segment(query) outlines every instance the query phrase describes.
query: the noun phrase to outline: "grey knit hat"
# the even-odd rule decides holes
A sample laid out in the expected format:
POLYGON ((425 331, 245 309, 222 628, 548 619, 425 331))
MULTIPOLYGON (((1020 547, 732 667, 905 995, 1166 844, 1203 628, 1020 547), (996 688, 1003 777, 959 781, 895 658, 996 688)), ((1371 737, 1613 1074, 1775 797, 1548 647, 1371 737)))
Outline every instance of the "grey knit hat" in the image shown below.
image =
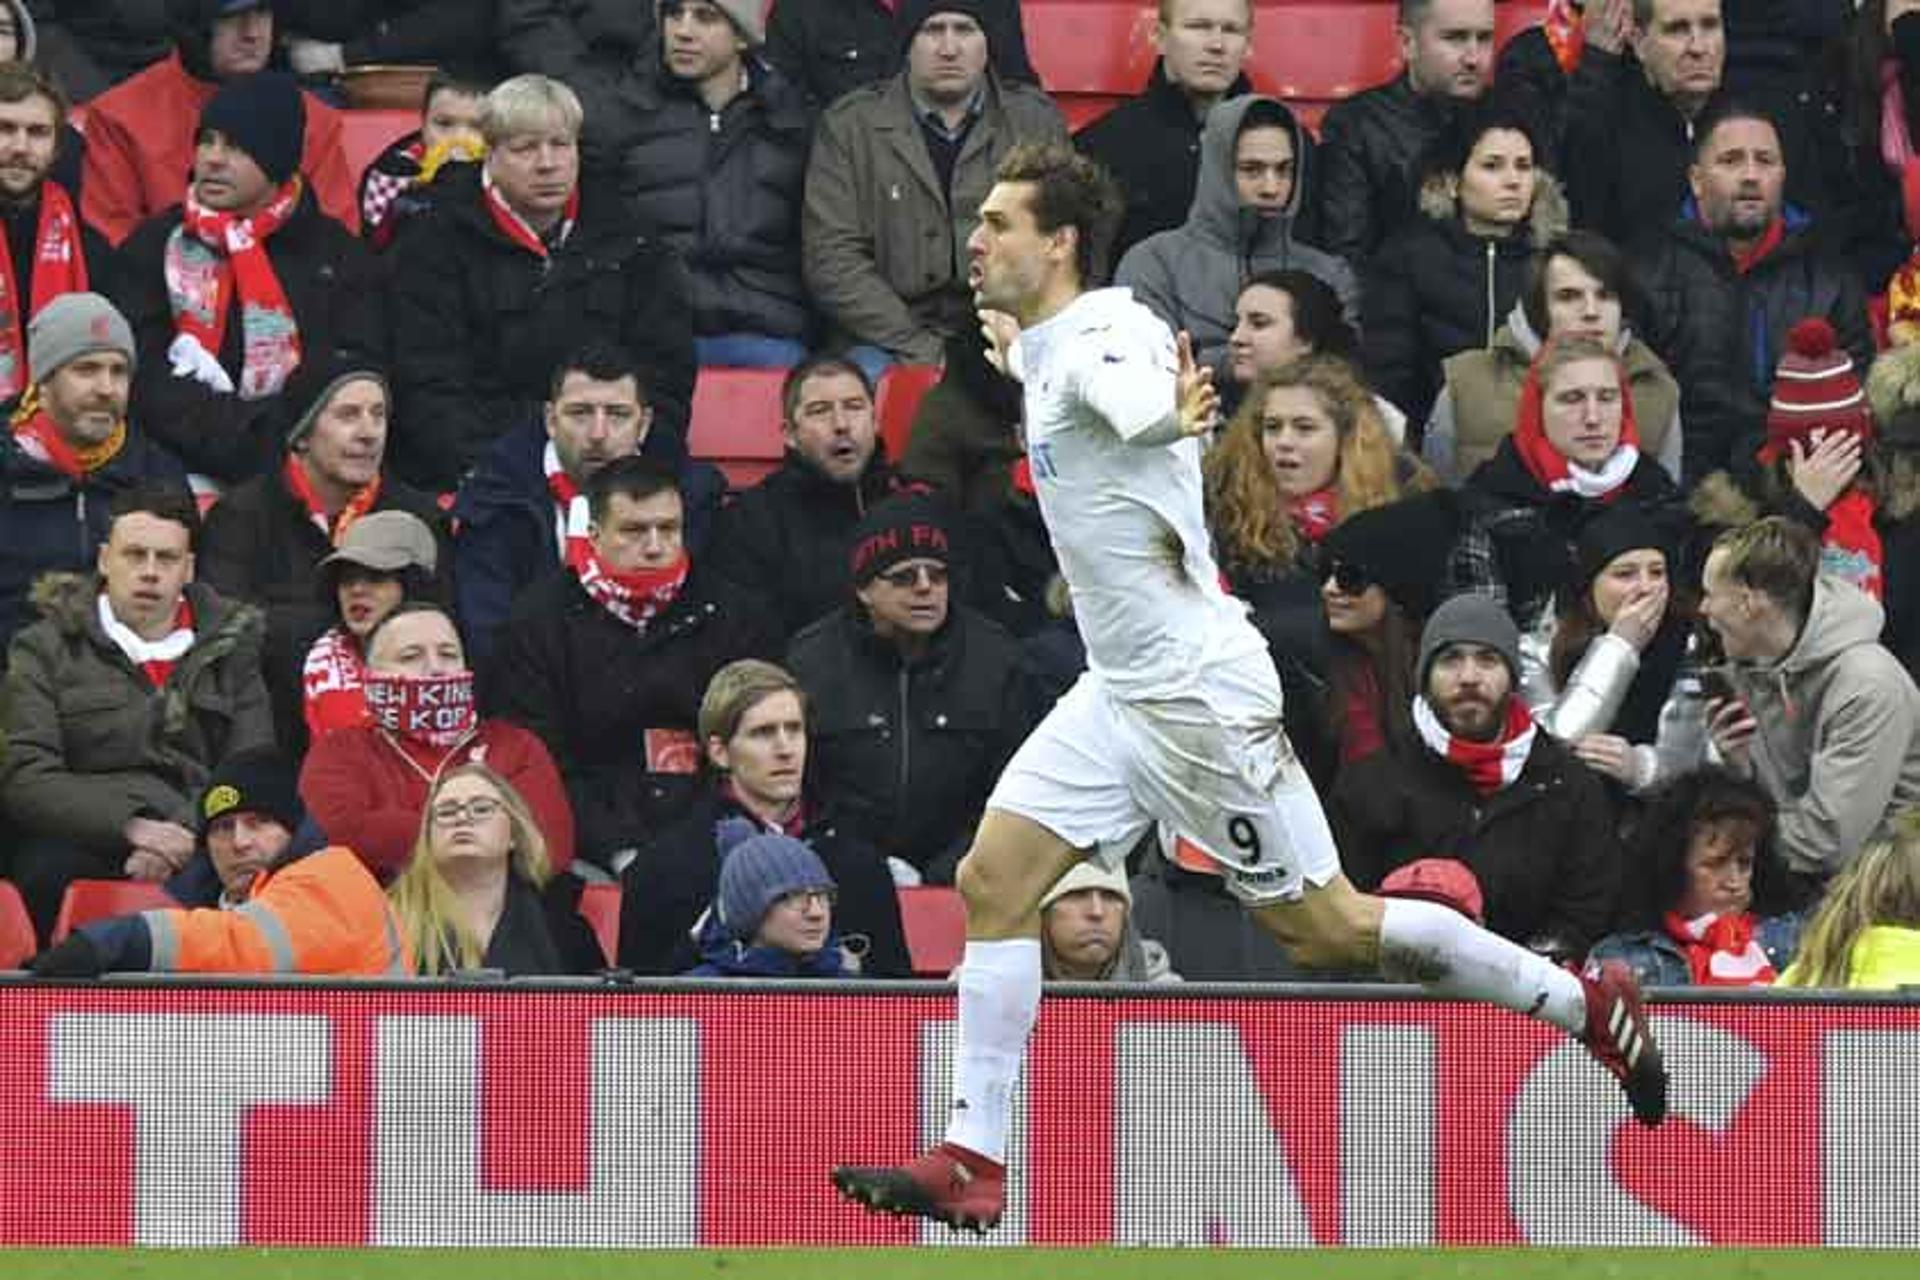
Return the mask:
MULTIPOLYGON (((756 48, 765 44, 765 7, 757 0, 708 0, 727 17, 738 32, 750 45, 756 48)), ((656 10, 664 10, 668 5, 663 2, 656 4, 656 10)))
POLYGON ((29 322, 27 338, 30 379, 39 384, 76 358, 102 351, 118 351, 132 364, 137 356, 129 323, 110 301, 98 293, 86 292, 60 295, 40 310, 29 322))
POLYGON ((1473 594, 1461 594, 1448 599, 1435 610, 1422 632, 1418 661, 1418 686, 1425 690, 1432 662, 1442 650, 1453 644, 1465 643, 1483 646, 1497 651, 1508 667, 1510 679, 1517 685, 1520 678, 1519 633, 1514 621, 1503 607, 1489 597, 1473 594))
POLYGON ((720 873, 716 904, 719 921, 731 937, 749 943, 769 910, 785 895, 806 890, 832 890, 837 887, 829 871, 809 845, 791 836, 757 830, 750 822, 735 818, 721 822, 716 829, 716 841, 724 859, 720 873))

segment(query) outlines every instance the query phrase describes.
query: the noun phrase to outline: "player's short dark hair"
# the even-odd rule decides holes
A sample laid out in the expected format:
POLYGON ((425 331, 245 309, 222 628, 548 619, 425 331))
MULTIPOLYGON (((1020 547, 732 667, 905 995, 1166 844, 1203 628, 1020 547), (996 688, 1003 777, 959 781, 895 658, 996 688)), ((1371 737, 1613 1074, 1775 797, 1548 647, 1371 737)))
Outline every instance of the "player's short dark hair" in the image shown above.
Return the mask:
POLYGON ((122 517, 135 514, 144 514, 181 525, 187 531, 190 549, 196 548, 201 526, 198 505, 193 495, 184 487, 159 481, 145 481, 122 491, 114 497, 109 507, 108 530, 122 517))
MULTIPOLYGON (((1782 143, 1784 138, 1779 121, 1775 114, 1759 102, 1722 89, 1710 97, 1695 120, 1693 156, 1695 163, 1704 163, 1714 133, 1725 123, 1743 120, 1765 123, 1773 132, 1777 143, 1782 143)), ((1782 164, 1786 160, 1782 150, 1782 164)))
POLYGON ((874 394, 874 386, 867 374, 859 365, 844 356, 816 353, 791 368, 782 384, 781 401, 783 420, 788 423, 795 421, 804 384, 815 376, 844 374, 856 378, 871 400, 874 394))
POLYGON ((1092 287, 1105 282, 1111 269, 1111 248, 1124 211, 1124 201, 1111 175, 1098 162, 1061 142, 1017 144, 1002 160, 996 173, 996 181, 1025 183, 1034 187, 1029 205, 1039 231, 1050 233, 1071 225, 1077 232, 1076 265, 1082 287, 1092 287))
POLYGON ((557 400, 566 379, 570 374, 580 373, 595 381, 614 382, 630 377, 634 380, 641 405, 649 404, 650 392, 646 370, 639 360, 622 345, 604 338, 591 338, 574 347, 555 365, 549 386, 549 401, 557 400))
POLYGON ((605 520, 614 496, 623 496, 632 501, 643 501, 664 492, 679 492, 678 478, 674 470, 659 460, 638 454, 613 460, 592 474, 584 489, 592 518, 596 523, 605 520))

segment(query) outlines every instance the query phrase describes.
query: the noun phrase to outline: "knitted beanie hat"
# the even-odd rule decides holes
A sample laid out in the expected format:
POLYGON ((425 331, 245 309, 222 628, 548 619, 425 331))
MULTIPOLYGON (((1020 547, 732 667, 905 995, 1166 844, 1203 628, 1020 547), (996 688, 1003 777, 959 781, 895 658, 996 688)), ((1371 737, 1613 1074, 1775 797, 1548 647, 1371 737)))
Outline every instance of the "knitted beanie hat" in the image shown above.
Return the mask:
MULTIPOLYGON (((765 6, 758 0, 707 0, 716 8, 725 14, 740 35, 754 48, 765 44, 765 6)), ((663 13, 670 6, 677 8, 680 0, 660 0, 656 7, 663 13)))
POLYGON ((933 560, 945 565, 951 560, 951 542, 947 521, 939 503, 926 495, 909 493, 891 497, 869 509, 854 533, 850 555, 850 571, 855 587, 865 586, 880 574, 907 560, 933 560))
POLYGON ((735 818, 721 822, 716 829, 716 842, 723 856, 716 901, 719 922, 729 935, 743 942, 751 942, 767 912, 786 894, 809 890, 835 890, 833 877, 809 845, 788 835, 758 830, 746 820, 735 818))
POLYGON ((1443 649, 1455 644, 1473 644, 1492 649, 1500 655, 1508 667, 1510 678, 1517 687, 1520 677, 1519 635, 1517 627, 1505 608, 1491 598, 1475 594, 1461 594, 1452 597, 1439 606, 1428 621, 1422 633, 1417 666, 1419 687, 1425 690, 1431 665, 1443 649))
POLYGON ((97 293, 64 293, 47 304, 28 322, 27 341, 30 378, 40 384, 74 359, 101 351, 119 352, 132 364, 136 358, 135 342, 128 321, 108 299, 97 293))
POLYGON ((297 790, 297 772, 285 758, 268 748, 236 754, 214 770, 200 799, 197 825, 202 836, 216 820, 233 813, 248 812, 271 818, 292 833, 300 829, 305 813, 297 790))
POLYGON ((1808 446, 1815 431, 1854 433, 1865 443, 1874 435, 1874 420, 1850 355, 1840 347, 1833 325, 1822 317, 1810 317, 1795 324, 1788 334, 1788 350, 1777 368, 1767 420, 1767 436, 1758 456, 1766 463, 1787 455, 1793 442, 1808 446))
POLYGON ((1355 513, 1337 524, 1321 543, 1322 563, 1329 575, 1346 572, 1379 586, 1415 623, 1425 619, 1439 603, 1451 551, 1459 539, 1461 516, 1458 494, 1450 490, 1435 490, 1355 513))
POLYGON ((247 153, 276 187, 287 182, 299 169, 305 138, 305 106, 301 92, 293 78, 284 72, 264 71, 224 83, 202 110, 198 131, 218 131, 234 145, 247 153))

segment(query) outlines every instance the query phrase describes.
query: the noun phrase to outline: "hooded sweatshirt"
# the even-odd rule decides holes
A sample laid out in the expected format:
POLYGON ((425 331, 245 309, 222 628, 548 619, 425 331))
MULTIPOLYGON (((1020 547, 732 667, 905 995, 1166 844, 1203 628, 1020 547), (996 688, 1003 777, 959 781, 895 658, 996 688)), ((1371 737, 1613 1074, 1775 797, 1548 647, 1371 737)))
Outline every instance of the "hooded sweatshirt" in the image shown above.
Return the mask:
POLYGON ((1775 664, 1730 664, 1727 674, 1758 725, 1750 746, 1750 772, 1778 803, 1778 843, 1789 868, 1798 873, 1825 879, 1849 863, 1891 810, 1920 804, 1920 691, 1895 657, 1877 642, 1885 619, 1879 603, 1851 584, 1824 574, 1817 579, 1810 613, 1792 650, 1775 664))
POLYGON ((1219 367, 1226 358, 1228 340, 1236 323, 1235 303, 1245 280, 1260 272, 1298 268, 1313 274, 1335 291, 1349 320, 1358 319, 1359 293, 1352 271, 1343 260, 1294 238, 1293 225, 1302 212, 1314 174, 1312 142, 1285 104, 1274 98, 1249 95, 1220 102, 1208 115, 1202 135, 1199 174, 1188 218, 1182 226, 1150 236, 1127 252, 1116 273, 1115 283, 1132 288, 1135 297, 1175 329, 1189 331, 1200 363, 1219 367), (1293 140, 1297 176, 1285 212, 1265 218, 1240 205, 1234 179, 1235 148, 1246 112, 1259 101, 1277 106, 1293 140))

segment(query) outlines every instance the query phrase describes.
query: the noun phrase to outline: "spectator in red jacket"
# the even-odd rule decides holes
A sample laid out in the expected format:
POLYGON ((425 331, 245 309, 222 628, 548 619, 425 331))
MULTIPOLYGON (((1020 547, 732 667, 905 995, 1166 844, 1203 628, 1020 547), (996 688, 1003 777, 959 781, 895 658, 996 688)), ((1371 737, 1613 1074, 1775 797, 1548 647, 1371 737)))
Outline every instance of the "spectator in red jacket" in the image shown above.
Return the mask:
MULTIPOLYGON (((272 53, 275 33, 270 0, 175 0, 171 7, 175 46, 173 54, 97 97, 90 104, 82 195, 82 215, 98 232, 118 244, 142 221, 180 202, 185 194, 201 113, 222 83, 264 70, 272 53)), ((342 120, 338 112, 306 94, 306 124, 300 169, 309 177, 324 212, 354 229, 357 225, 353 186, 341 145, 342 120)))
POLYGON ((545 838, 554 871, 565 870, 574 857, 574 823, 570 804, 553 761, 538 737, 515 724, 477 717, 472 674, 452 619, 437 604, 409 602, 396 608, 368 635, 364 691, 373 725, 340 729, 314 744, 303 767, 300 790, 312 817, 332 842, 352 848, 380 877, 390 878, 410 862, 430 789, 443 772, 468 762, 483 762, 509 782, 526 799, 545 838))

